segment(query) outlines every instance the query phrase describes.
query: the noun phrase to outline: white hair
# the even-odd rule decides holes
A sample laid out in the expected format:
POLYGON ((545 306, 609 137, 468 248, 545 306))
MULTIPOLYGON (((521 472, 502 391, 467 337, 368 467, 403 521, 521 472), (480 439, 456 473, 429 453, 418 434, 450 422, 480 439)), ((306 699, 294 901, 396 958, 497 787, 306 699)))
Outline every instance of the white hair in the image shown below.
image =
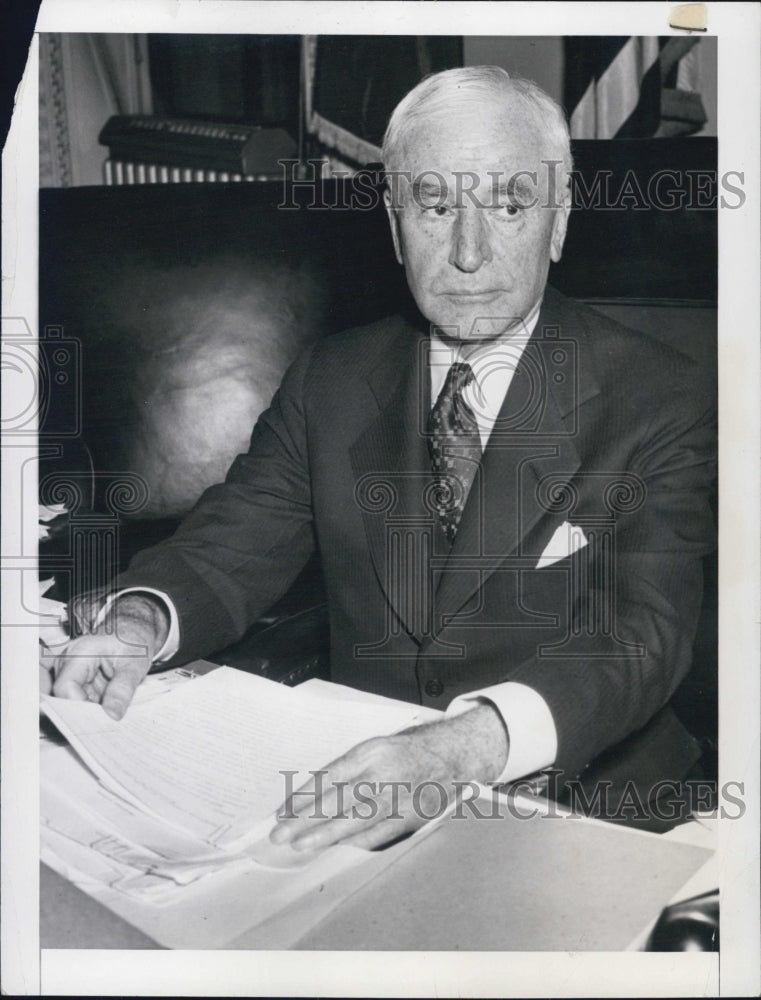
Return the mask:
POLYGON ((561 161, 561 169, 557 171, 557 189, 559 194, 566 190, 573 167, 568 127, 563 108, 533 81, 511 77, 507 71, 499 67, 486 65, 449 69, 426 77, 411 90, 398 104, 392 114, 384 136, 382 148, 384 166, 387 171, 402 171, 405 139, 416 125, 439 113, 472 106, 482 109, 484 104, 502 102, 506 105, 517 100, 529 111, 537 128, 546 141, 545 157, 561 161))

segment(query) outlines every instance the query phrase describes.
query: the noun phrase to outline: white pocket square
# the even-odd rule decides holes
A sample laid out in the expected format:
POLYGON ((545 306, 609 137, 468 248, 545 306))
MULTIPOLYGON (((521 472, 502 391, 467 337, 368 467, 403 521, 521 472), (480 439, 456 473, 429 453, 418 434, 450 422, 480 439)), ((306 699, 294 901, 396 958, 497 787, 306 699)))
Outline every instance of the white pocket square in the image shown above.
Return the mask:
POLYGON ((567 521, 557 528, 536 565, 536 569, 544 568, 573 554, 587 545, 588 541, 582 528, 567 521))

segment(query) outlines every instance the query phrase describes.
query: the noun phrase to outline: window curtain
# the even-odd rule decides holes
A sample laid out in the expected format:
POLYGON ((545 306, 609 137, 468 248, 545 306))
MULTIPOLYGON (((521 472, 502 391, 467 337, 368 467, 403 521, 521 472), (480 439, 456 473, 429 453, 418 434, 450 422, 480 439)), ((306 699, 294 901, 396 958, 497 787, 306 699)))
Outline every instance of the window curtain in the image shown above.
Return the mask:
POLYGON ((41 187, 61 187, 103 184, 103 165, 108 151, 98 143, 98 136, 107 119, 115 114, 152 113, 152 103, 145 35, 106 34, 45 33, 40 35, 40 97, 39 106, 40 182, 41 187))

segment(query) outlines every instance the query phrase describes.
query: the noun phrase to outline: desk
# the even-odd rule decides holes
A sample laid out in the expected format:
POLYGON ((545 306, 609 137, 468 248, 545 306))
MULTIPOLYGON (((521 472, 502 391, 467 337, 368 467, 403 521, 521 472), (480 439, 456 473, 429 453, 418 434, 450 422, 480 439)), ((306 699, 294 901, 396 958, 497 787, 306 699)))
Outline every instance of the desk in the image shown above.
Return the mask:
MULTIPOLYGON (((712 853, 705 846, 568 815, 561 810, 535 799, 498 797, 461 807, 459 817, 444 816, 435 827, 368 882, 358 881, 353 869, 335 877, 346 881, 342 890, 331 882, 306 896, 263 925, 243 932, 224 946, 235 949, 399 950, 600 951, 627 949, 705 863, 712 853), (311 907, 320 911, 319 922, 308 917, 311 907), (330 913, 324 907, 328 897, 337 901, 330 913)), ((41 875, 40 943, 43 948, 145 949, 158 947, 153 940, 43 865, 41 875)), ((358 697, 360 693, 311 681, 330 690, 333 697, 358 697)), ((213 664, 195 663, 196 674, 215 669, 213 664)), ((248 905, 242 895, 242 906, 235 913, 244 918, 248 905)))
MULTIPOLYGON (((614 951, 627 949, 706 860, 708 851, 663 837, 577 819, 556 817, 477 819, 469 814, 461 820, 446 820, 412 850, 345 901, 315 928, 296 941, 295 948, 319 950, 401 950, 614 951)), ((43 865, 41 875, 40 943, 42 948, 101 948, 142 949, 157 947, 154 942, 43 865)), ((294 914, 286 912, 264 933, 257 930, 242 934, 229 948, 282 948, 292 935, 294 914)))
POLYGON ((469 820, 445 823, 374 882, 366 886, 296 944, 299 949, 354 949, 448 951, 617 951, 629 948, 707 856, 701 849, 685 849, 684 845, 660 840, 659 836, 618 828, 613 838, 611 826, 568 818, 538 816, 533 819, 469 820))

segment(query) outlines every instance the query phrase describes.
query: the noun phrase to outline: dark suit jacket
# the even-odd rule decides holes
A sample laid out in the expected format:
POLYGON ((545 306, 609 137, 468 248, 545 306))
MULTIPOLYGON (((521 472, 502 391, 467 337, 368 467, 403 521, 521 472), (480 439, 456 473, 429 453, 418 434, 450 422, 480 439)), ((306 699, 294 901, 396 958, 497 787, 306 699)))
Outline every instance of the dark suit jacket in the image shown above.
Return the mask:
POLYGON ((550 706, 558 733, 557 766, 572 778, 608 748, 625 740, 618 773, 648 779, 679 777, 696 756, 695 744, 664 707, 689 668, 702 587, 701 558, 714 545, 709 495, 714 476, 714 393, 689 359, 642 334, 626 329, 548 289, 537 325, 482 459, 451 554, 431 512, 425 420, 430 404, 426 331, 400 316, 314 344, 289 370, 270 408, 256 423, 248 453, 235 460, 224 484, 209 488, 173 539, 138 556, 118 584, 151 586, 169 593, 179 613, 182 643, 175 664, 229 645, 286 590, 317 545, 327 586, 331 628, 331 677, 338 682, 443 709, 459 693, 504 680, 520 681, 538 690, 550 706), (590 544, 573 555, 540 570, 536 565, 556 528, 566 521, 582 527, 590 544))

